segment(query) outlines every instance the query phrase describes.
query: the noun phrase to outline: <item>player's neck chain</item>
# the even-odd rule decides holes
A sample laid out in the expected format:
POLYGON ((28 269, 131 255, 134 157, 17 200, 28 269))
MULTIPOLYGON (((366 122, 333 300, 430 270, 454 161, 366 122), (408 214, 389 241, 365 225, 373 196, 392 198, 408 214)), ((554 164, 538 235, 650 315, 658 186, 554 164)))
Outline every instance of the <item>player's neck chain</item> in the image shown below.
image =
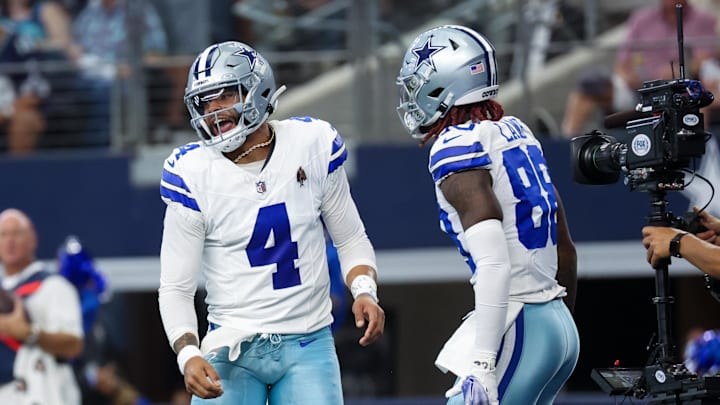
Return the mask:
POLYGON ((247 150, 242 153, 236 158, 232 162, 237 163, 248 155, 255 150, 261 148, 271 145, 274 140, 275 132, 272 126, 268 125, 270 133, 270 137, 267 141, 254 145, 247 150))

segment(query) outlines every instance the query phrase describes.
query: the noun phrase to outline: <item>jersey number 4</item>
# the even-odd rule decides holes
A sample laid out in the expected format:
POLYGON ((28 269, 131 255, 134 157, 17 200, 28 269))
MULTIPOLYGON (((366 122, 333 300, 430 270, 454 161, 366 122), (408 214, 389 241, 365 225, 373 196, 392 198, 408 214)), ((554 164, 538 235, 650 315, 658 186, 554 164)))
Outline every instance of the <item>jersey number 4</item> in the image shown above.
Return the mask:
POLYGON ((538 147, 532 145, 527 147, 527 153, 519 148, 510 149, 503 152, 503 160, 513 191, 514 196, 519 200, 515 209, 518 237, 521 243, 528 249, 534 249, 546 247, 549 235, 553 245, 557 245, 557 199, 549 176, 546 162, 538 147))
POLYGON ((283 289, 301 284, 299 269, 295 265, 295 260, 299 258, 297 244, 291 237, 290 223, 286 207, 283 203, 260 208, 252 235, 247 248, 247 255, 250 263, 253 267, 273 264, 277 264, 277 269, 273 276, 273 289, 283 289), (272 245, 268 246, 271 236, 273 237, 272 245))

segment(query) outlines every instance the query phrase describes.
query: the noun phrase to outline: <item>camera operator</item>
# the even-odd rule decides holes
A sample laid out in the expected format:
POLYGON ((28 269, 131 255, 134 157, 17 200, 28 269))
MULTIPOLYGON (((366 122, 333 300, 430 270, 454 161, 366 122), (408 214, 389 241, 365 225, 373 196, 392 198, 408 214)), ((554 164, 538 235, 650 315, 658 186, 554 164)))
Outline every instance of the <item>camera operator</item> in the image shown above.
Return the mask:
POLYGON ((705 273, 720 278, 720 239, 718 235, 720 231, 720 220, 707 212, 702 210, 698 215, 700 224, 708 230, 693 234, 671 227, 646 226, 642 229, 643 237, 643 244, 647 249, 647 260, 654 267, 658 265, 661 260, 672 256, 684 258, 705 273))

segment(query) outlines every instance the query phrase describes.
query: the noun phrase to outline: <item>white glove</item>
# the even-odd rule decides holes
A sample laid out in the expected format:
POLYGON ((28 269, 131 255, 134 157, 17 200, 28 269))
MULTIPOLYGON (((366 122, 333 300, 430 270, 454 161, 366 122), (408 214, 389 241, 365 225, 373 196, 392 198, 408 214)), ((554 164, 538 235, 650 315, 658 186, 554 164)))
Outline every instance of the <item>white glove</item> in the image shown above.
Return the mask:
POLYGON ((497 380, 494 367, 490 370, 484 370, 476 369, 472 370, 471 374, 457 381, 456 384, 445 393, 445 398, 450 398, 461 393, 463 394, 464 402, 465 405, 499 405, 497 385, 497 380))

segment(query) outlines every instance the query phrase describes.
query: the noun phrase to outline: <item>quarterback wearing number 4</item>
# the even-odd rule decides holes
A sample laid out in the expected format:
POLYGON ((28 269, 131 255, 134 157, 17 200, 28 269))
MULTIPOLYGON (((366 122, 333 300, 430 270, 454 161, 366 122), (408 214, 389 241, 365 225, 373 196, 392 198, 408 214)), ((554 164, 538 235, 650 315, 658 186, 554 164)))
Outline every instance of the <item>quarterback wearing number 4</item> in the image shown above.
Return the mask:
POLYGON ((330 330, 331 314, 330 284, 323 225, 327 228, 337 248, 343 274, 355 300, 352 308, 357 327, 365 330, 358 343, 367 345, 380 338, 384 328, 384 313, 378 304, 374 253, 351 195, 343 164, 347 156, 343 139, 329 123, 308 117, 268 121, 285 86, 277 88, 268 62, 250 46, 237 42, 224 42, 207 47, 191 65, 184 99, 201 142, 191 143, 175 150, 165 161, 160 188, 162 199, 167 203, 161 251, 160 311, 167 336, 176 354, 187 390, 193 394, 193 403, 264 405, 271 404, 339 405, 343 403, 338 360, 330 330), (200 346, 193 298, 201 271, 206 281, 209 329, 200 346))
POLYGON ((579 351, 578 334, 569 309, 573 307, 576 279, 576 255, 559 197, 552 183, 540 144, 526 125, 520 119, 504 115, 501 105, 493 100, 498 92, 497 69, 493 46, 480 34, 462 26, 443 26, 421 33, 406 51, 397 81, 402 95, 398 111, 405 129, 424 143, 434 139, 429 158, 429 170, 434 180, 442 230, 452 237, 471 270, 476 307, 444 346, 436 361, 437 366, 458 376, 456 383, 446 394, 449 404, 550 405, 575 367, 579 351))

